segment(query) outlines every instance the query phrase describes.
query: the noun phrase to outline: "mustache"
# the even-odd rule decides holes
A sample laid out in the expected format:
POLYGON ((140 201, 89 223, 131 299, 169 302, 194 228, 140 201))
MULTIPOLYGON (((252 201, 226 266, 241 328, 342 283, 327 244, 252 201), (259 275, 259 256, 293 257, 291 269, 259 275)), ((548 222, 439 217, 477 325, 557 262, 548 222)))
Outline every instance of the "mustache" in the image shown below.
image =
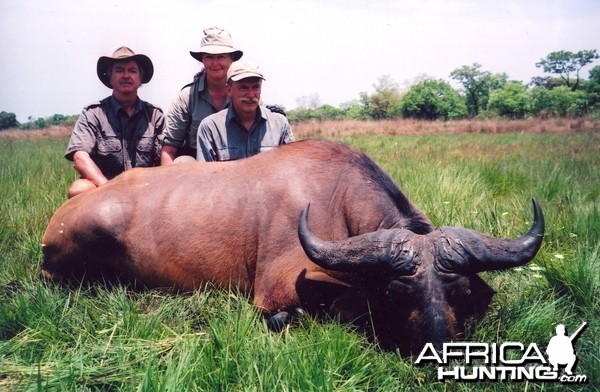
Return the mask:
POLYGON ((259 100, 255 98, 245 98, 241 100, 243 101, 241 102, 246 103, 251 103, 255 104, 254 103, 258 104, 259 102, 259 100))

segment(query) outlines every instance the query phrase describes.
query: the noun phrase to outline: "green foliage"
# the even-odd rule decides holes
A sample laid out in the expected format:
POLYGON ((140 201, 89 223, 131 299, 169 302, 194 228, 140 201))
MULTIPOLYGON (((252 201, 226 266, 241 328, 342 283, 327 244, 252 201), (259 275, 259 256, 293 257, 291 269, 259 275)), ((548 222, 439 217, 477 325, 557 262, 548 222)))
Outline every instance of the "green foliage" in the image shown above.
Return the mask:
POLYGON ((320 107, 315 109, 298 109, 289 111, 287 114, 288 119, 292 122, 319 120, 319 121, 328 120, 337 120, 345 118, 345 111, 341 109, 338 109, 330 105, 324 105, 320 107))
POLYGON ((583 50, 575 53, 563 50, 549 53, 545 58, 536 63, 536 67, 541 68, 547 73, 559 75, 565 82, 567 86, 574 90, 578 89, 580 82, 580 77, 579 73, 582 68, 600 57, 595 49, 593 50, 583 50))
POLYGON ((77 115, 71 115, 53 114, 55 115, 45 118, 35 118, 31 116, 28 118, 28 122, 20 124, 18 124, 18 128, 25 130, 38 129, 43 129, 52 126, 65 126, 72 127, 75 123, 79 116, 77 115))
POLYGON ((590 70, 589 75, 589 79, 584 83, 583 88, 587 92, 588 96, 588 106, 600 105, 600 66, 596 66, 590 70))
POLYGON ((399 92, 397 83, 388 75, 384 75, 378 79, 377 83, 373 85, 375 92, 368 100, 368 108, 371 119, 389 119, 399 117, 400 115, 401 96, 399 92))
POLYGON ((508 82, 508 75, 504 73, 493 74, 482 69, 480 64, 465 65, 452 71, 450 77, 461 84, 463 96, 454 91, 451 86, 442 80, 425 80, 412 85, 406 95, 400 92, 398 85, 389 74, 381 76, 373 86, 374 93, 361 92, 358 100, 337 109, 329 105, 321 106, 318 94, 298 98, 298 108, 288 112, 288 118, 293 122, 315 120, 337 120, 346 119, 357 120, 407 118, 448 120, 448 119, 497 117, 513 119, 522 118, 531 115, 544 117, 553 116, 559 117, 588 115, 593 119, 600 118, 600 67, 595 67, 590 73, 590 78, 587 82, 580 77, 580 71, 585 66, 600 58, 596 50, 584 50, 575 53, 566 51, 551 52, 545 59, 541 59, 536 65, 553 76, 534 77, 528 85, 532 87, 530 92, 519 82, 508 82), (568 94, 565 86, 577 94, 568 94))
POLYGON ((467 113, 467 109, 464 101, 450 85, 442 80, 426 79, 412 86, 404 96, 401 103, 401 111, 405 117, 427 120, 441 120, 458 119, 466 117, 467 113))
POLYGON ((481 64, 475 63, 471 66, 463 66, 451 72, 450 77, 461 83, 466 93, 466 102, 470 118, 478 116, 481 110, 487 107, 490 92, 499 89, 507 83, 508 77, 505 73, 495 75, 488 71, 481 71, 481 64))
POLYGON ((19 124, 14 113, 11 113, 3 111, 1 112, 0 113, 0 130, 19 127, 18 126, 19 124))
POLYGON ((529 106, 528 97, 525 86, 518 82, 510 82, 500 89, 492 92, 490 96, 487 109, 490 113, 503 117, 514 119, 524 118, 528 114, 529 106))
MULTIPOLYGON (((0 343, 0 390, 15 391, 40 390, 175 391, 227 390, 232 391, 425 391, 482 389, 488 391, 563 390, 564 385, 545 383, 457 383, 436 381, 436 368, 415 366, 413 360, 380 350, 347 325, 331 321, 316 321, 309 317, 279 333, 268 332, 265 322, 248 300, 234 292, 209 288, 200 292, 176 294, 157 290, 138 292, 121 287, 60 287, 38 279, 41 256, 40 240, 50 217, 65 199, 66 188, 77 175, 62 155, 67 140, 0 140, 0 343)), ((597 174, 600 156, 600 134, 592 132, 583 134, 539 134, 406 136, 365 136, 343 140, 373 157, 436 225, 459 225, 495 236, 514 237, 526 231, 531 222, 531 196, 537 196, 545 212, 547 229, 544 244, 533 262, 519 269, 480 274, 498 292, 487 314, 464 338, 496 344, 508 341, 536 342, 541 349, 547 344, 557 323, 562 322, 571 330, 585 320, 589 325, 577 343, 577 372, 588 376, 590 381, 581 389, 596 390, 600 385, 597 337, 600 332, 599 297, 600 179, 597 174)))
POLYGON ((587 111, 589 101, 587 92, 579 90, 575 91, 565 86, 562 86, 549 90, 543 87, 534 87, 528 91, 528 96, 530 112, 533 116, 547 117, 551 116, 558 117, 574 117, 584 115, 587 111))

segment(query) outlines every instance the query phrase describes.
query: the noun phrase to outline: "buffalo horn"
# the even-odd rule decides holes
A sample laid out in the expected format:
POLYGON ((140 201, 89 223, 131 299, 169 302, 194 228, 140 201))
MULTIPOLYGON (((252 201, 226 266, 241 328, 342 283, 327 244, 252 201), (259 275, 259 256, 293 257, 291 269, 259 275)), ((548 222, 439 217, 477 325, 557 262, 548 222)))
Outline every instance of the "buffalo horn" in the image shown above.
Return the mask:
POLYGON ((535 256, 542 244, 545 226, 542 210, 536 199, 533 197, 534 221, 529 231, 524 235, 515 239, 496 239, 474 231, 461 228, 450 227, 442 228, 436 234, 440 237, 436 240, 437 256, 437 267, 446 272, 461 273, 475 273, 483 271, 508 269, 526 264, 535 256))
POLYGON ((407 274, 414 273, 414 266, 412 262, 413 255, 410 246, 406 246, 408 242, 409 232, 399 234, 397 230, 381 230, 336 241, 324 241, 317 237, 308 227, 309 202, 303 209, 300 215, 298 225, 298 233, 301 244, 305 252, 311 261, 323 268, 336 271, 349 272, 362 270, 366 272, 383 272, 392 267, 397 271, 407 274), (404 252, 402 261, 391 264, 391 258, 399 251, 404 252))

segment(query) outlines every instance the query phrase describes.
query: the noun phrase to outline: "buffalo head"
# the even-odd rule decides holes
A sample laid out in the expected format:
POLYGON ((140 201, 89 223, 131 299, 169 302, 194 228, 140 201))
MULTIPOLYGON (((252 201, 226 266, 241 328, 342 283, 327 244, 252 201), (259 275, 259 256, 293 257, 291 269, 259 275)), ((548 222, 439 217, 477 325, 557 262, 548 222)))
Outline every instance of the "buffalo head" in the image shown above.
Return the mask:
MULTIPOLYGON (((387 348, 397 348, 405 354, 416 354, 428 341, 437 346, 462 337, 466 318, 481 315, 491 300, 494 292, 476 273, 483 271, 510 269, 527 263, 535 256, 541 245, 544 232, 544 220, 541 208, 533 198, 534 220, 532 227, 525 235, 515 239, 497 239, 474 231, 456 227, 443 227, 422 236, 405 229, 386 229, 337 241, 323 241, 311 232, 308 226, 308 204, 301 213, 298 225, 299 238, 303 248, 309 258, 322 268, 340 274, 359 275, 356 286, 364 295, 366 306, 363 313, 381 345, 387 348)), ((350 304, 354 311, 361 308, 360 303, 350 304)))

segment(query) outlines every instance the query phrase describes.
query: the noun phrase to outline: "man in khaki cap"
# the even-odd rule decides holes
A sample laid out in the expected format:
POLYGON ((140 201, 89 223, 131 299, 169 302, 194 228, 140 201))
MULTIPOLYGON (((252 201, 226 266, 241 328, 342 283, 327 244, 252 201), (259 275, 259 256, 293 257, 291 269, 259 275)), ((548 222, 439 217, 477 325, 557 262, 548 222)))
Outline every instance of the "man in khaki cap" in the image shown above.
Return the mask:
POLYGON ((160 152, 165 121, 161 109, 140 99, 137 92, 139 87, 151 80, 154 71, 152 61, 144 54, 136 54, 128 47, 120 47, 110 56, 101 56, 97 63, 97 74, 102 83, 112 90, 112 95, 100 101, 95 102, 85 107, 74 127, 66 152, 65 157, 74 162, 74 167, 81 177, 70 186, 68 193, 69 198, 86 191, 101 186, 120 173, 134 167, 157 166, 160 162, 160 152))
POLYGON ((284 115, 272 111, 265 106, 260 105, 262 83, 265 77, 255 64, 240 61, 233 64, 228 71, 228 85, 231 98, 231 105, 226 109, 205 118, 199 125, 197 143, 198 147, 197 154, 197 161, 225 161, 245 158, 273 148, 281 144, 292 143, 294 139, 289 122, 284 115))
POLYGON ((194 77, 193 82, 185 86, 172 101, 167 114, 167 125, 161 157, 161 165, 172 164, 177 156, 179 161, 194 160, 196 153, 196 135, 200 122, 207 116, 217 112, 228 106, 230 101, 227 84, 227 72, 232 63, 242 58, 243 52, 234 48, 230 34, 225 30, 219 27, 211 27, 204 30, 199 52, 190 52, 191 56, 201 62, 205 68, 194 77))

